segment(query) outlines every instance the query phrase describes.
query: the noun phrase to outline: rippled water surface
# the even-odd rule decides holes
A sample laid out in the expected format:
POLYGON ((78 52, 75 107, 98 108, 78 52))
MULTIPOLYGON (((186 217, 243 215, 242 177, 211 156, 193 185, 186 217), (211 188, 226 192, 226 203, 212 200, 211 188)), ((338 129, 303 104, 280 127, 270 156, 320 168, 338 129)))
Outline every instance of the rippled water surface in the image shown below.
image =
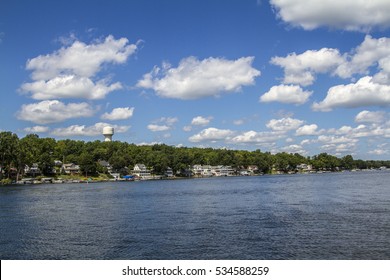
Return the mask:
POLYGON ((303 175, 292 175, 175 180, 84 184, 61 184, 0 187, 0 259, 390 259, 390 172, 380 171, 303 175))

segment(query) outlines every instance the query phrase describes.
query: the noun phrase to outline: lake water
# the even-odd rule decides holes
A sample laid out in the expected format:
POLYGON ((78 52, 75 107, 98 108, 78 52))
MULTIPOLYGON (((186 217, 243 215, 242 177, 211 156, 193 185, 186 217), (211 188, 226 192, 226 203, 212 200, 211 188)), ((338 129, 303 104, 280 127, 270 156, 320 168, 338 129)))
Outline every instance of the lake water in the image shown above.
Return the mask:
POLYGON ((175 180, 81 184, 61 184, 0 187, 0 259, 390 259, 390 172, 385 171, 355 172, 302 175, 285 175, 175 180))

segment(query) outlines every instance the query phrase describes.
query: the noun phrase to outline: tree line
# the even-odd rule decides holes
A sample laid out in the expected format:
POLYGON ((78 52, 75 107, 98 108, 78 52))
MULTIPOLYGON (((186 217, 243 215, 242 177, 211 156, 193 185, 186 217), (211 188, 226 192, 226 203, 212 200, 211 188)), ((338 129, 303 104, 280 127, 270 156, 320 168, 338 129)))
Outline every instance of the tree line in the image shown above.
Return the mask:
POLYGON ((252 151, 189 147, 175 147, 163 144, 159 144, 148 146, 140 146, 125 142, 115 141, 111 142, 70 140, 56 140, 52 138, 41 138, 35 134, 29 134, 22 138, 11 132, 0 132, 0 165, 1 169, 0 176, 10 179, 11 171, 18 177, 23 175, 25 166, 31 166, 36 163, 44 175, 51 175, 56 160, 66 163, 74 163, 79 165, 82 172, 93 174, 104 172, 103 167, 96 163, 100 160, 104 160, 110 163, 114 171, 125 173, 133 168, 135 164, 142 163, 153 170, 154 174, 163 174, 168 167, 172 168, 174 173, 178 171, 183 171, 196 164, 209 165, 227 165, 237 168, 245 168, 250 165, 256 165, 262 173, 270 173, 273 169, 285 172, 294 171, 299 164, 311 164, 314 169, 335 171, 342 170, 376 168, 383 166, 390 168, 390 161, 355 160, 350 154, 341 158, 325 153, 321 153, 311 157, 306 157, 299 154, 280 153, 274 154, 258 150, 252 151))

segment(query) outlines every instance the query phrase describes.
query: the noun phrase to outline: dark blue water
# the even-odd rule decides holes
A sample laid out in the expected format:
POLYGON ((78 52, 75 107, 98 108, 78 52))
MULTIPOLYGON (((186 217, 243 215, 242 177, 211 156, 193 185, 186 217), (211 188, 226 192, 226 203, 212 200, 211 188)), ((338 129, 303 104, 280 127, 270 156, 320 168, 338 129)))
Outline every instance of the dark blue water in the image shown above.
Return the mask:
POLYGON ((390 172, 381 171, 304 175, 290 175, 179 180, 84 184, 61 184, 0 187, 0 259, 7 259, 390 259, 390 172))

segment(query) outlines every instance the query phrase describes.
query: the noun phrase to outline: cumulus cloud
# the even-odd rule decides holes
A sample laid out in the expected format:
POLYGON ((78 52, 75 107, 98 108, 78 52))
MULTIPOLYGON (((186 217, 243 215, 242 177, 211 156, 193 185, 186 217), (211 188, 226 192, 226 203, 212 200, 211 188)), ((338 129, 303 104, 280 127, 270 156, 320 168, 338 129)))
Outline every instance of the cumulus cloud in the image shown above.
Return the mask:
POLYGON ((31 83, 25 83, 21 86, 21 90, 25 92, 31 92, 31 97, 35 99, 40 100, 59 98, 75 98, 98 99, 102 99, 109 93, 115 90, 121 89, 122 87, 121 83, 117 82, 117 83, 110 84, 105 80, 100 80, 95 83, 90 78, 71 75, 62 75, 47 81, 43 80, 39 80, 31 83))
POLYGON ((385 112, 381 111, 370 111, 364 110, 357 114, 355 118, 355 122, 360 123, 380 123, 384 121, 386 116, 385 112))
POLYGON ((231 137, 234 133, 234 131, 226 129, 219 129, 211 127, 203 130, 199 133, 189 137, 189 141, 192 142, 200 142, 209 141, 213 142, 221 140, 226 140, 231 137))
POLYGON ((338 129, 332 129, 328 130, 328 133, 332 133, 336 135, 345 135, 351 138, 371 137, 376 136, 385 136, 387 132, 387 130, 386 126, 380 126, 376 124, 366 125, 361 124, 356 127, 347 126, 343 126, 338 129))
POLYGON ((372 66, 377 64, 381 70, 375 77, 378 80, 387 80, 386 78, 390 73, 390 67, 389 63, 390 55, 390 38, 383 37, 378 39, 373 38, 369 35, 367 35, 362 43, 354 50, 350 54, 346 54, 347 59, 337 67, 334 73, 343 78, 348 78, 355 74, 368 74, 368 69, 372 66))
POLYGON ((17 114, 17 118, 21 120, 30 121, 39 124, 46 124, 60 122, 73 118, 86 117, 91 117, 95 113, 95 109, 87 103, 73 103, 65 104, 57 100, 46 100, 38 103, 26 104, 22 105, 21 110, 17 114))
POLYGON ((79 41, 75 41, 71 46, 63 47, 59 50, 47 55, 41 55, 35 58, 28 60, 26 67, 27 70, 32 70, 32 78, 35 80, 49 80, 65 73, 71 73, 77 76, 84 77, 91 77, 101 70, 102 64, 109 63, 120 64, 126 62, 127 58, 136 51, 138 45, 132 44, 127 44, 130 42, 125 38, 121 38, 117 40, 111 35, 108 35, 103 42, 92 43, 88 45, 79 41))
POLYGON ((174 125, 177 121, 178 123, 178 118, 176 117, 161 117, 157 122, 165 123, 170 126, 174 125))
POLYGON ((120 108, 115 108, 109 113, 104 113, 101 117, 102 119, 114 121, 112 120, 122 120, 131 118, 133 116, 134 108, 135 107, 129 108, 131 107, 118 107, 120 108))
POLYGON ((268 143, 272 143, 280 139, 285 137, 285 136, 284 132, 277 131, 267 132, 269 131, 263 132, 257 132, 252 130, 250 131, 243 132, 231 139, 230 142, 236 144, 257 144, 268 143))
POLYGON ((212 119, 212 117, 208 117, 196 116, 198 117, 194 117, 191 122, 191 125, 200 126, 205 126, 209 124, 212 119))
POLYGON ((158 132, 167 131, 172 129, 174 124, 178 121, 178 118, 174 117, 162 117, 159 119, 154 121, 146 127, 151 131, 154 132, 158 132))
POLYGON ((171 128, 170 126, 164 125, 150 124, 146 127, 150 130, 154 132, 158 132, 170 130, 171 128))
POLYGON ((349 154, 353 153, 356 148, 357 144, 353 142, 351 143, 333 144, 326 144, 321 146, 320 148, 325 151, 336 155, 344 154, 348 153, 349 154))
POLYGON ((30 127, 24 128, 24 131, 28 133, 44 133, 49 131, 49 127, 45 126, 33 126, 35 127, 30 127))
POLYGON ((164 64, 162 68, 156 66, 153 71, 144 75, 142 79, 138 81, 137 86, 146 89, 152 89, 161 97, 189 100, 212 96, 218 96, 222 93, 241 91, 242 86, 253 85, 255 77, 259 76, 260 72, 251 66, 254 59, 253 57, 243 57, 236 60, 229 60, 221 58, 208 58, 201 61, 194 57, 188 57, 180 61, 178 68, 172 68, 169 64, 164 64))
POLYGON ((341 1, 333 0, 320 0, 316 1, 296 0, 271 0, 270 2, 276 10, 279 18, 292 25, 301 27, 306 30, 312 30, 321 27, 326 27, 352 31, 359 31, 366 32, 374 28, 386 28, 390 26, 390 2, 386 0, 373 0, 369 1, 361 0, 345 0, 341 1))
POLYGON ((356 139, 354 139, 350 137, 344 136, 325 135, 321 135, 318 137, 318 141, 329 144, 333 144, 348 143, 356 143, 359 141, 356 139))
POLYGON ((184 126, 183 129, 184 131, 188 132, 192 130, 193 126, 204 126, 208 125, 213 118, 214 117, 208 116, 210 117, 196 116, 198 117, 194 117, 191 122, 191 125, 184 126))
POLYGON ((311 95, 313 91, 304 91, 300 86, 296 85, 280 85, 278 86, 274 86, 267 92, 260 97, 259 102, 277 102, 300 105, 305 103, 311 95))
POLYGON ((74 136, 93 136, 102 135, 103 128, 107 126, 110 126, 114 128, 115 133, 122 133, 127 131, 131 127, 129 126, 123 126, 113 125, 106 123, 100 122, 91 126, 79 125, 72 125, 68 127, 62 128, 57 128, 55 129, 50 133, 56 136, 61 136, 65 137, 74 136))
POLYGON ((314 82, 316 73, 326 73, 336 69, 336 67, 344 62, 344 58, 342 57, 337 49, 323 48, 319 50, 310 50, 298 55, 295 53, 290 54, 286 57, 273 57, 270 62, 283 68, 285 76, 283 82, 287 84, 291 83, 306 86, 310 85, 314 82))
POLYGON ((389 154, 389 150, 379 149, 376 149, 369 151, 368 154, 375 155, 379 156, 389 154))
POLYGON ((276 149, 275 149, 271 152, 276 153, 280 152, 293 153, 297 153, 301 155, 306 155, 307 153, 307 152, 301 145, 293 144, 288 146, 287 146, 276 149))
POLYGON ((320 135, 317 140, 321 143, 325 143, 320 148, 325 151, 335 154, 348 153, 352 153, 356 148, 358 141, 359 140, 348 136, 323 135, 320 135))
POLYGON ((330 88, 325 99, 319 103, 313 102, 312 109, 316 111, 330 111, 335 108, 340 107, 354 108, 364 106, 390 106, 390 86, 381 84, 375 83, 369 75, 358 80, 357 82, 346 85, 339 85, 330 88))
POLYGON ((318 127, 316 124, 313 124, 309 125, 304 125, 296 130, 296 136, 305 136, 316 135, 320 132, 317 131, 318 127))
POLYGON ((126 62, 127 58, 135 52, 137 48, 137 44, 130 44, 126 38, 121 38, 117 40, 110 34, 104 41, 88 44, 78 41, 73 42, 70 46, 65 46, 53 53, 36 57, 27 61, 26 69, 32 71, 31 77, 34 82, 21 84, 21 91, 31 93, 32 98, 42 100, 46 99, 67 98, 76 98, 99 99, 104 98, 109 92, 123 88, 120 83, 116 83, 110 84, 109 79, 95 79, 96 74, 101 71, 103 65, 110 63, 113 64, 121 64, 126 62))
POLYGON ((301 126, 304 122, 304 121, 287 117, 289 118, 276 119, 272 119, 265 125, 269 128, 275 131, 287 131, 296 129, 301 126))
MULTIPOLYGON (((300 54, 293 53, 283 57, 276 56, 272 58, 270 62, 275 65, 282 67, 284 71, 283 83, 305 86, 311 85, 315 80, 317 73, 325 73, 342 78, 351 78, 356 74, 368 76, 373 67, 377 66, 378 72, 371 78, 374 83, 385 85, 390 85, 390 38, 383 37, 378 39, 373 38, 368 34, 362 43, 354 49, 341 55, 338 49, 323 48, 319 50, 309 50, 300 54)), ((263 98, 267 97, 271 100, 278 99, 276 96, 281 94, 279 91, 288 89, 281 85, 280 88, 274 88, 263 98)), ((298 87, 293 90, 298 90, 298 87)))

